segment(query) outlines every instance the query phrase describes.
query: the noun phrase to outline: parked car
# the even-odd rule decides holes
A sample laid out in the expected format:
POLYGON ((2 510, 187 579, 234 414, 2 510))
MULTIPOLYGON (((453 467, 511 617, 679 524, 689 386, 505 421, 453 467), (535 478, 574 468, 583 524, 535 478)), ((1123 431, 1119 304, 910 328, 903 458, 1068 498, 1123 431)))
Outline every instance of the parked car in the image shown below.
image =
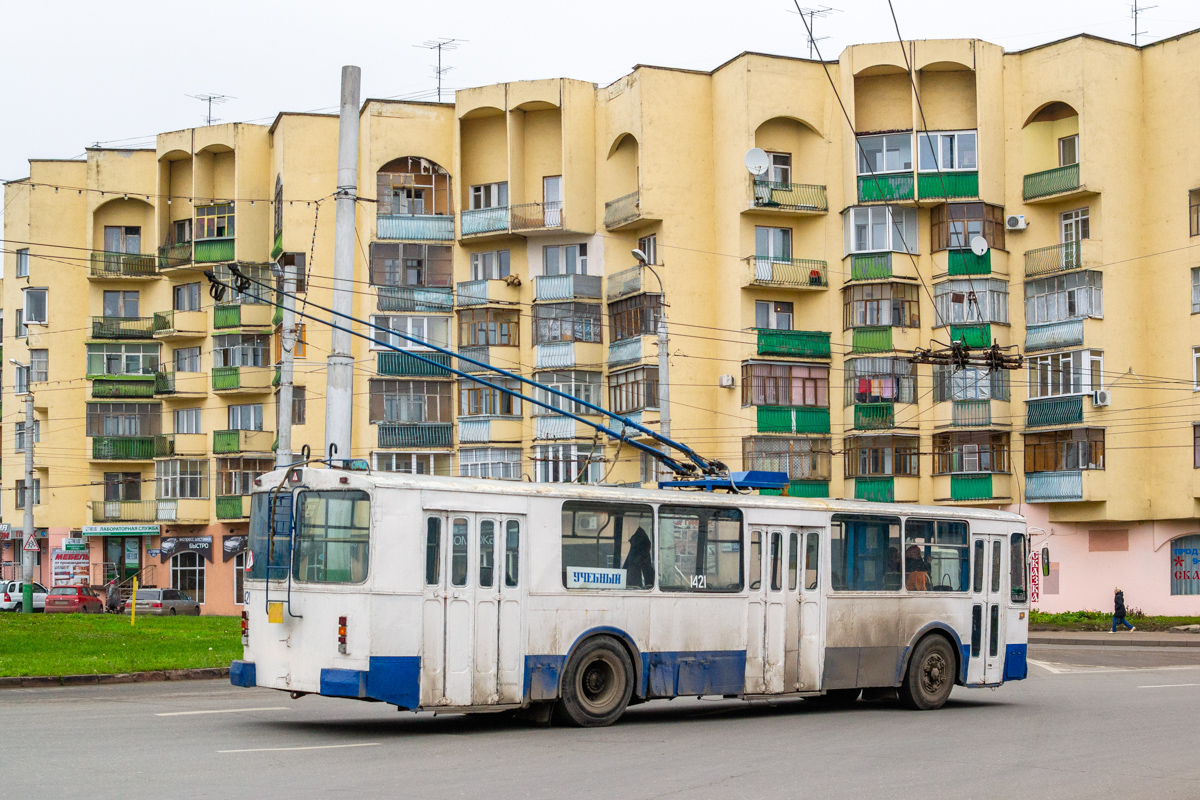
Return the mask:
MULTIPOLYGON (((0 585, 0 610, 19 612, 22 608, 22 601, 23 581, 9 581, 0 585)), ((46 601, 47 589, 34 581, 33 606, 34 611, 44 611, 46 601)))
POLYGON ((163 615, 167 616, 184 615, 194 615, 198 617, 201 613, 200 604, 178 590, 166 588, 153 588, 149 589, 138 589, 135 598, 135 609, 137 614, 163 615))
POLYGON ((99 614, 104 612, 104 600, 89 586, 79 585, 53 587, 46 597, 44 612, 49 613, 90 613, 99 614))

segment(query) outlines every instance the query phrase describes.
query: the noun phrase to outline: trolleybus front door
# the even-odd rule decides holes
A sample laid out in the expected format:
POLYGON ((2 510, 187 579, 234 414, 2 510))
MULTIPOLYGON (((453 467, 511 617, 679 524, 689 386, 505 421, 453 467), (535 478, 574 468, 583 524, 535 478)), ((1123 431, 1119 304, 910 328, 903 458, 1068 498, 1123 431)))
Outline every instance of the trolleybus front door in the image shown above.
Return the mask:
POLYGON ((821 684, 821 672, 823 664, 823 604, 821 598, 821 586, 819 581, 821 553, 820 543, 821 531, 814 529, 806 529, 801 532, 802 550, 798 555, 802 571, 799 576, 800 602, 799 674, 796 686, 796 691, 817 691, 821 684))
POLYGON ((1007 546, 1003 534, 974 536, 972 542, 972 593, 970 651, 967 679, 967 684, 988 685, 1000 683, 1003 664, 1005 633, 1005 615, 1002 611, 1004 574, 1003 566, 1007 563, 1005 550, 1007 546))
POLYGON ((799 536, 795 529, 773 526, 751 529, 750 570, 747 645, 747 670, 745 688, 746 694, 776 694, 791 690, 796 681, 796 646, 799 634, 799 613, 795 562, 787 548, 799 536))
POLYGON ((478 705, 520 702, 522 689, 520 649, 520 606, 518 594, 522 520, 517 518, 477 515, 477 565, 474 613, 474 672, 471 703, 478 705))

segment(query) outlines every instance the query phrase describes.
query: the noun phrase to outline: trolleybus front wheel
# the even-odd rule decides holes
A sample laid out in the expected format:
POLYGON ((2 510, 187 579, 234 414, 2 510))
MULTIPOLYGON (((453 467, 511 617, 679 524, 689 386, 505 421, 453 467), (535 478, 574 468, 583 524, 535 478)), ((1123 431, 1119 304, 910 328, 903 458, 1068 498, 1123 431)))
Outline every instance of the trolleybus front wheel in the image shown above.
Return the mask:
POLYGON ((599 727, 609 725, 616 721, 627 707, 633 692, 634 668, 628 653, 621 644, 609 637, 595 637, 581 644, 567 664, 562 677, 562 695, 558 709, 564 720, 579 727, 599 727))
POLYGON ((919 643, 909 663, 904 680, 899 688, 899 698, 906 707, 916 710, 930 710, 940 708, 948 699, 954 684, 955 657, 952 648, 945 638, 938 635, 929 635, 919 643))

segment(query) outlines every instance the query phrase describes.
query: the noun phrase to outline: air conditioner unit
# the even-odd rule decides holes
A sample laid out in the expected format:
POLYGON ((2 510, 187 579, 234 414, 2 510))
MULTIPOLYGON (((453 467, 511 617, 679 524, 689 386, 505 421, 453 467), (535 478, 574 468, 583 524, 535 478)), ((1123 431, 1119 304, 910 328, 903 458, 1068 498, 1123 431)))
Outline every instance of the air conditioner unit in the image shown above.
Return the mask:
POLYGON ((1028 223, 1024 215, 1010 215, 1006 217, 1006 230, 1023 230, 1028 227, 1028 223))
POLYGON ((1105 407, 1111 404, 1111 390, 1100 389, 1093 392, 1093 407, 1105 407))
POLYGON ((730 374, 719 375, 718 384, 719 388, 734 388, 734 376, 730 374))

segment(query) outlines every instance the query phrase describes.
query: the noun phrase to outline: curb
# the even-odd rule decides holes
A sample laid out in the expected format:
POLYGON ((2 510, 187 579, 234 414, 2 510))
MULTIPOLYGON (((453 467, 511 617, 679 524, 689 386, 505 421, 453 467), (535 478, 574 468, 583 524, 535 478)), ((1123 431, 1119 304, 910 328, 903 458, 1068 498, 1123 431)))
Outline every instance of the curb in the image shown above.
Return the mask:
POLYGON ((1114 646, 1131 647, 1200 647, 1200 637, 1182 638, 1150 638, 1138 639, 1116 636, 1112 638, 1079 637, 1063 638, 1055 637, 1039 636, 1031 632, 1028 637, 1029 644, 1066 646, 1093 646, 1110 647, 1114 646))
POLYGON ((126 673, 69 675, 63 676, 26 676, 0 677, 0 689, 61 687, 194 680, 227 678, 229 674, 229 667, 182 669, 126 673))

